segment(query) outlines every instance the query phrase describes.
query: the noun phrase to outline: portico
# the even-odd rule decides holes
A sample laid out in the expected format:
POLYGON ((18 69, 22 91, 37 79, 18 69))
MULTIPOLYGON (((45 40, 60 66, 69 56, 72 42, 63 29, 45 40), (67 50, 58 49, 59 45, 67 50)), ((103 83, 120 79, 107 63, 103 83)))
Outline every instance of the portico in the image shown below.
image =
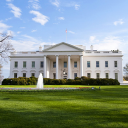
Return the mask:
POLYGON ((75 56, 77 55, 73 56, 75 55, 46 55, 48 56, 44 56, 44 78, 54 78, 54 76, 55 75, 56 77, 55 78, 58 79, 64 79, 62 78, 69 79, 74 79, 74 73, 78 74, 77 75, 77 77, 81 77, 83 74, 83 67, 82 69, 83 63, 82 65, 83 61, 83 57, 82 59, 83 56, 79 55, 75 56), (47 69, 47 65, 49 65, 46 63, 50 63, 50 66, 49 71, 50 73, 48 77, 47 72, 45 69, 47 69), (74 68, 74 64, 75 62, 75 66, 74 68))

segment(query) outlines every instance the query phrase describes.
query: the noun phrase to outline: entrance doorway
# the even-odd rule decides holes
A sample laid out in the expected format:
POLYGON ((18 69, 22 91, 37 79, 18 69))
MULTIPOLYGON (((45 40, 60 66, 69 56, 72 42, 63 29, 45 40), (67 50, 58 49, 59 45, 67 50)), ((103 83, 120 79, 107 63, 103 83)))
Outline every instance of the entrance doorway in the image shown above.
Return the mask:
POLYGON ((53 79, 56 79, 56 73, 53 73, 53 79))

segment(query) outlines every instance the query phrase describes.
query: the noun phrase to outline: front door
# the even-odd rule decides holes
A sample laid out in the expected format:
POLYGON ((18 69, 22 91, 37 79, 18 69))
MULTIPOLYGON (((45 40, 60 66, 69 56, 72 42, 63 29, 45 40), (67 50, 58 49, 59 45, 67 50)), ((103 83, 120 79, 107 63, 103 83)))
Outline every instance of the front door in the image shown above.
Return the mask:
POLYGON ((53 79, 56 79, 56 73, 53 73, 53 79))

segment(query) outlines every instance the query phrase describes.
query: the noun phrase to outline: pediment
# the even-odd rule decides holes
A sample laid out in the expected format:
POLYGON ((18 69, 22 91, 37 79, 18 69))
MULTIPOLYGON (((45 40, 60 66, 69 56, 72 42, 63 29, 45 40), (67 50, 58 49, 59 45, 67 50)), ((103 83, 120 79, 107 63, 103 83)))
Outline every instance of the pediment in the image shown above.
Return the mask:
POLYGON ((114 72, 119 72, 119 70, 117 69, 115 69, 114 72))
POLYGON ((23 70, 20 72, 27 72, 27 70, 23 70))
POLYGON ((108 70, 103 71, 106 72, 106 73, 111 71, 108 70))
POLYGON ((93 72, 90 70, 86 70, 86 72, 93 72))
POLYGON ((82 49, 67 43, 63 42, 61 43, 60 43, 56 45, 55 45, 43 50, 45 52, 47 51, 50 52, 54 51, 52 52, 57 51, 61 51, 59 52, 66 51, 73 51, 77 52, 78 51, 79 52, 80 50, 80 52, 84 50, 82 49))
POLYGON ((97 73, 102 71, 100 70, 95 70, 96 73, 97 71, 97 73))
POLYGON ((36 70, 32 70, 29 72, 36 72, 36 70))

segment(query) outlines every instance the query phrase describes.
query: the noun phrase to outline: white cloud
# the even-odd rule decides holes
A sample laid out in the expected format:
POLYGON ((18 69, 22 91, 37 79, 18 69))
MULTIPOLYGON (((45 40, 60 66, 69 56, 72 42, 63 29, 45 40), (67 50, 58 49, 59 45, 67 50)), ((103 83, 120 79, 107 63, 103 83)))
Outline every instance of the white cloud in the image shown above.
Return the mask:
POLYGON ((94 36, 90 36, 90 41, 93 42, 94 41, 96 37, 94 36))
POLYGON ((17 7, 12 4, 8 4, 8 5, 12 10, 11 11, 14 15, 15 17, 20 18, 21 14, 21 12, 20 8, 17 7))
POLYGON ((74 10, 79 10, 80 6, 80 5, 75 2, 69 2, 71 3, 67 3, 66 6, 67 7, 74 7, 76 9, 74 10))
POLYGON ((30 13, 36 15, 36 17, 34 18, 32 18, 32 20, 41 24, 41 25, 45 25, 48 21, 49 19, 50 18, 46 16, 37 11, 32 11, 34 10, 30 11, 30 13))
POLYGON ((79 10, 80 5, 76 4, 75 5, 75 9, 78 10, 79 10))
POLYGON ((38 30, 33 30, 30 32, 36 32, 38 30))
POLYGON ((115 50, 120 49, 121 45, 123 44, 122 40, 118 37, 117 37, 111 36, 113 37, 106 37, 101 41, 99 42, 102 42, 94 45, 94 46, 96 50, 103 50, 101 51, 106 50, 115 50))
POLYGON ((52 4, 57 7, 59 7, 60 4, 58 0, 52 1, 54 0, 50 0, 51 4, 52 4))
POLYGON ((59 20, 65 20, 65 18, 63 17, 58 17, 59 20))
POLYGON ((75 34, 75 32, 71 31, 66 31, 72 34, 75 34))
POLYGON ((0 23, 0 32, 8 31, 6 30, 12 26, 9 26, 1 22, 0 23))
POLYGON ((5 0, 8 2, 12 2, 14 0, 5 0))
POLYGON ((55 43, 47 42, 43 42, 35 38, 28 35, 23 35, 21 36, 22 38, 18 40, 12 40, 14 39, 10 40, 11 43, 14 47, 16 51, 34 51, 38 50, 40 45, 51 45, 55 43))
POLYGON ((12 17, 8 18, 4 19, 7 21, 12 19, 12 17))
POLYGON ((114 22, 114 24, 115 26, 119 24, 122 25, 124 23, 122 19, 119 20, 114 22))
POLYGON ((20 34, 22 32, 18 31, 17 34, 20 34))
POLYGON ((37 10, 41 8, 39 4, 39 0, 29 0, 28 2, 31 4, 28 6, 32 7, 32 8, 37 10))

